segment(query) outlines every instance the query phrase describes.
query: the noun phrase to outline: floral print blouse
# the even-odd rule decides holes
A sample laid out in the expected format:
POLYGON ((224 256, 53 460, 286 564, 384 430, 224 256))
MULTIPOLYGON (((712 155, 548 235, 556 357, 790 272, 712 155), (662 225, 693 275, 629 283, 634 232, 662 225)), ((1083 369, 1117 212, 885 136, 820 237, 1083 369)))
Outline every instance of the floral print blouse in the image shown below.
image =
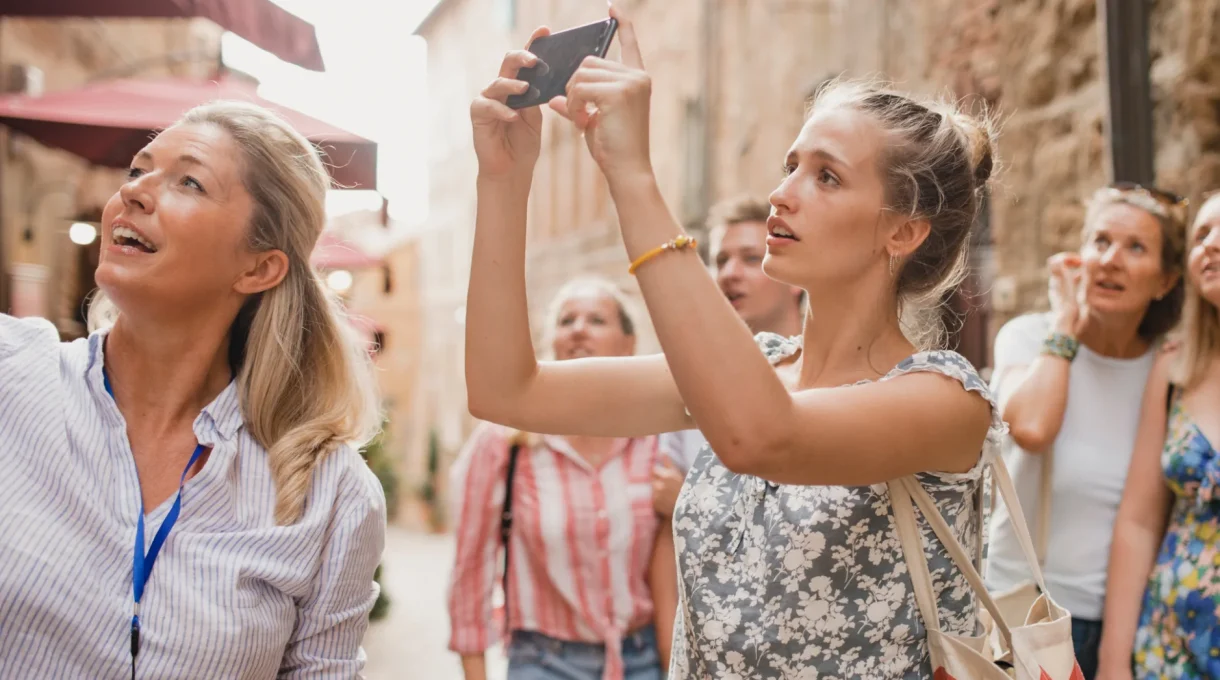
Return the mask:
MULTIPOLYGON (((924 626, 916 607, 885 484, 858 487, 777 485, 752 476, 731 473, 705 445, 687 477, 673 517, 681 596, 669 677, 725 680, 843 678, 928 678, 932 676, 924 626)), ((978 554, 982 462, 961 474, 924 473, 917 476, 968 553, 978 554)), ((974 591, 920 517, 943 628, 954 634, 978 633, 974 591)), ((963 388, 991 399, 986 385, 966 359, 951 351, 929 351, 910 356, 881 379, 890 380, 914 372, 937 372, 961 383, 963 388)), ((773 365, 800 351, 799 339, 759 333, 758 342, 773 365)), ((1005 430, 993 402, 988 442, 996 443, 1005 430)))

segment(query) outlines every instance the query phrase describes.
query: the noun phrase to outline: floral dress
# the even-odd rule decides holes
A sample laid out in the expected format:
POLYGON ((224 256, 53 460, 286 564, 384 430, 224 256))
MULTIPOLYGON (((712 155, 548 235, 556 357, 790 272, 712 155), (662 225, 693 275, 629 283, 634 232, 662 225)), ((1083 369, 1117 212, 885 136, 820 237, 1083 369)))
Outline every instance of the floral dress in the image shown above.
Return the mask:
MULTIPOLYGON (((931 678, 925 625, 917 611, 885 484, 858 487, 777 485, 752 476, 731 473, 706 445, 697 457, 680 494, 674 516, 680 599, 670 673, 672 679, 744 680, 838 678, 931 678)), ((967 552, 980 550, 978 500, 983 469, 981 463, 962 474, 925 473, 918 476, 967 552)), ((957 634, 977 634, 975 595, 963 575, 924 523, 929 538, 925 544, 944 630, 957 634)), ((937 372, 990 399, 987 387, 966 359, 953 352, 935 351, 913 354, 881 379, 888 380, 913 372, 937 372)), ((773 365, 800 351, 799 340, 761 333, 758 342, 773 365)), ((1004 429, 994 406, 989 441, 997 442, 1004 429)))
POLYGON ((1168 433, 1162 456, 1164 477, 1175 497, 1170 521, 1145 594, 1135 645, 1136 678, 1166 678, 1191 680, 1220 679, 1220 627, 1216 618, 1220 605, 1220 455, 1176 398, 1170 410, 1168 433))

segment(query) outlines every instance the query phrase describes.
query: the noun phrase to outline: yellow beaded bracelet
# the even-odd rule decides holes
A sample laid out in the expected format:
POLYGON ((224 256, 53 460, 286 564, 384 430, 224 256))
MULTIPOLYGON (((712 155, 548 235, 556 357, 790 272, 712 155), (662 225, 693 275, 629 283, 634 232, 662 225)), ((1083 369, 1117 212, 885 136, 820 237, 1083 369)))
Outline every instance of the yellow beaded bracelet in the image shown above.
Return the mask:
POLYGON ((667 250, 678 250, 697 247, 697 240, 687 235, 681 235, 668 242, 645 253, 635 260, 629 267, 629 274, 634 275, 637 269, 642 265, 667 250))

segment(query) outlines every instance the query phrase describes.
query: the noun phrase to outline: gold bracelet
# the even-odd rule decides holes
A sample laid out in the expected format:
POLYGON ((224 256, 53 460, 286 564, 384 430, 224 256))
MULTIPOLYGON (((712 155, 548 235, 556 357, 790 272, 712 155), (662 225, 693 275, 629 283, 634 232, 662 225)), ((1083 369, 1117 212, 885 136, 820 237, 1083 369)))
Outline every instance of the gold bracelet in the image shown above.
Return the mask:
POLYGON ((677 237, 668 242, 645 253, 635 260, 629 267, 629 274, 634 275, 638 267, 667 250, 679 250, 696 247, 698 242, 694 238, 684 234, 677 237))

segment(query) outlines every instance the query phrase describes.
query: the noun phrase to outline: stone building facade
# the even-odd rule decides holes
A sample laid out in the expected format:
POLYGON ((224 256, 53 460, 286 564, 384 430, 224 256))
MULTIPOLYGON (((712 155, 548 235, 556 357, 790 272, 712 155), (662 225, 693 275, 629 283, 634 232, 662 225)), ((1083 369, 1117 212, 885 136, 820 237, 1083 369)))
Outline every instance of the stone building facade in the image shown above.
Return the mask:
MULTIPOLYGON (((989 109, 1001 130, 996 153, 1002 164, 975 237, 971 279, 952 306, 968 315, 958 339, 962 350, 984 369, 990 362, 990 344, 1000 324, 1015 315, 1045 306, 1045 259, 1056 251, 1078 246, 1085 196, 1108 179, 1106 122, 1107 88, 1102 26, 1097 0, 925 0, 921 2, 825 0, 623 0, 634 17, 652 83, 652 158, 667 203, 683 223, 696 232, 714 201, 748 192, 764 198, 779 181, 781 157, 801 126, 810 94, 834 76, 881 77, 909 90, 954 98, 977 110, 989 109)), ((470 99, 493 77, 505 49, 522 46, 537 24, 560 29, 603 18, 601 4, 534 0, 444 0, 418 31, 429 41, 429 98, 433 106, 431 224, 426 231, 421 284, 425 298, 425 364, 420 383, 450 456, 472 425, 465 406, 460 320, 474 219, 475 164, 467 112, 470 99)), ((1151 3, 1152 87, 1158 184, 1193 195, 1220 185, 1220 0, 1156 0, 1151 3)), ((537 332, 542 325, 541 311, 560 283, 575 274, 602 273, 635 290, 605 187, 578 134, 564 121, 547 111, 542 157, 536 172, 529 216, 528 292, 537 332)), ((642 350, 656 347, 648 336, 642 350)))
MULTIPOLYGON (((84 333, 81 310, 85 295, 92 289, 92 272, 97 260, 98 241, 83 247, 70 242, 67 233, 73 218, 96 218, 123 176, 121 171, 96 168, 68 152, 45 147, 0 125, 0 237, 3 241, 0 275, 6 276, 7 299, 0 298, 0 308, 24 315, 44 316, 55 322, 66 338, 84 333)), ((5 91, 51 91, 74 88, 99 79, 130 76, 208 76, 219 64, 222 29, 207 20, 95 19, 6 19, 0 20, 0 77, 5 91)))

